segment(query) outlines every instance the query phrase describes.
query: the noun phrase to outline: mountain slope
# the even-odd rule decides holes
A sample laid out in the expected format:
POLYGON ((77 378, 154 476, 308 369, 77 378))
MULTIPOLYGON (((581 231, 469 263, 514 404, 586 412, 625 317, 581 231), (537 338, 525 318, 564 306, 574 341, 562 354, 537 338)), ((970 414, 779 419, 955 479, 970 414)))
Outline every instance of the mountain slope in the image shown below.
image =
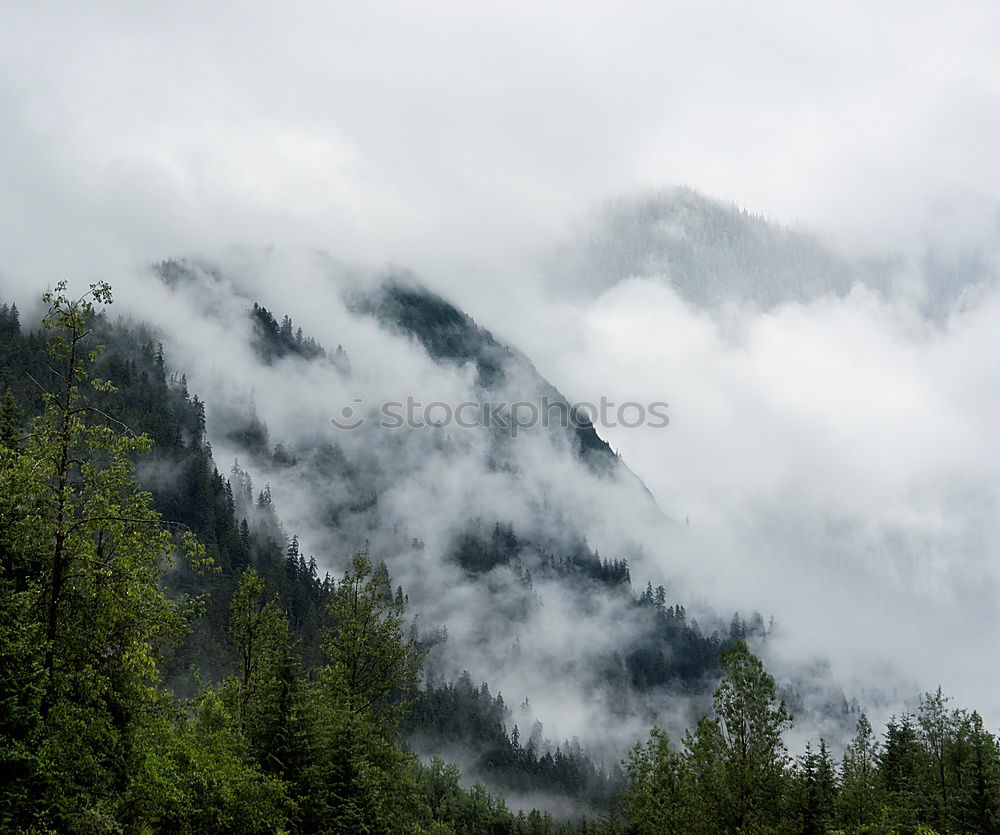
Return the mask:
POLYGON ((520 725, 541 721, 556 740, 578 736, 614 761, 634 737, 627 716, 691 710, 712 684, 720 648, 731 639, 729 623, 703 608, 689 613, 657 572, 649 573, 648 542, 669 541, 672 528, 645 488, 590 426, 523 426, 516 434, 493 426, 388 426, 380 417, 380 404, 410 394, 420 400, 492 404, 549 399, 570 406, 518 350, 503 345, 454 306, 407 277, 362 282, 333 280, 323 268, 311 306, 324 311, 320 330, 309 328, 307 309, 254 281, 253 267, 187 264, 171 267, 171 298, 185 303, 204 329, 224 329, 232 361, 212 375, 183 342, 167 342, 168 354, 188 372, 191 386, 214 392, 206 407, 207 433, 217 460, 234 460, 258 487, 264 484, 288 531, 298 532, 303 548, 317 555, 319 570, 339 570, 345 555, 367 545, 404 587, 421 628, 448 639, 434 643, 427 664, 437 681, 455 680, 465 671, 527 708, 520 725), (308 359, 293 353, 261 360, 254 304, 273 312, 274 321, 303 321, 304 337, 322 345, 342 343, 351 360, 347 373, 319 355, 308 359), (352 430, 333 428, 328 417, 357 401, 363 421, 352 430), (211 309, 194 310, 191 299, 221 294, 211 309), (630 582, 638 577, 655 580, 646 594, 633 593, 630 582))
POLYGON ((599 435, 585 411, 574 408, 554 386, 542 377, 524 354, 509 346, 499 343, 489 331, 477 325, 474 320, 441 297, 422 286, 411 276, 388 278, 370 293, 354 302, 359 310, 371 314, 383 325, 414 337, 435 361, 460 366, 472 363, 476 370, 476 385, 484 401, 505 394, 514 402, 551 403, 550 415, 554 429, 564 429, 575 438, 579 454, 597 471, 608 472, 623 465, 607 443, 599 435))

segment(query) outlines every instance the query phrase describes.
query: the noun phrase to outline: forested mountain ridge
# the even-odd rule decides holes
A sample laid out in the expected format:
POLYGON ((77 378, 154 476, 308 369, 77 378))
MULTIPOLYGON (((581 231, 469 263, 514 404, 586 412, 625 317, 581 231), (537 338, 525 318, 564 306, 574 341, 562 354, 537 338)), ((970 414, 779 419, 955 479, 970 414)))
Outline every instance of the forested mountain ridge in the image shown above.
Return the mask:
MULTIPOLYGON (((48 298, 47 333, 23 330, 15 307, 0 306, 0 355, 4 376, 0 407, 0 544, 2 709, 0 823, 12 831, 368 831, 391 832, 930 832, 1000 832, 1000 749, 976 713, 950 709, 941 691, 923 696, 918 712, 892 719, 881 742, 863 716, 840 765, 823 742, 793 760, 782 739, 792 720, 776 686, 745 642, 765 631, 759 616, 706 639, 662 586, 634 596, 627 560, 601 558, 582 540, 521 538, 512 523, 472 521, 447 561, 503 598, 496 572, 510 572, 526 590, 545 582, 584 590, 569 597, 584 609, 609 596, 650 628, 647 645, 597 671, 594 684, 612 682, 623 710, 631 711, 627 693, 687 683, 703 694, 717 682, 710 712, 674 748, 659 728, 627 757, 624 776, 611 764, 595 765, 579 742, 548 743, 526 697, 514 716, 501 695, 463 675, 450 682, 440 652, 450 642, 446 628, 408 620, 409 594, 362 551, 336 582, 284 531, 268 484, 256 491, 248 471, 235 464, 226 478, 217 471, 205 434, 206 406, 188 391, 187 379, 166 372, 168 357, 147 329, 97 318, 89 295, 73 302, 58 287, 48 298), (460 771, 437 758, 422 766, 400 743, 404 737, 422 748, 457 752, 495 786, 555 803, 563 823, 542 812, 513 812, 502 798, 461 786, 460 771), (685 657, 696 664, 691 676, 676 665, 685 657), (92 354, 98 336, 108 347, 92 354)), ((97 285, 92 299, 110 302, 108 288, 97 285)), ((499 602, 508 618, 513 600, 499 602)))
MULTIPOLYGON (((392 591, 385 568, 358 554, 340 583, 318 575, 315 561, 301 554, 295 536, 286 544, 266 486, 255 496, 247 474, 236 466, 228 479, 213 469, 200 400, 189 396, 184 379, 165 376, 162 351, 142 332, 95 319, 90 300, 69 301, 58 287, 47 320, 56 341, 21 331, 17 308, 0 307, 0 351, 6 376, 2 404, 3 524, 0 528, 4 617, 0 631, 3 665, 0 824, 16 830, 111 831, 120 826, 175 831, 355 831, 360 826, 382 831, 424 831, 423 824, 465 830, 494 821, 512 833, 553 826, 548 815, 509 812, 501 799, 461 788, 457 772, 437 760, 425 768, 398 746, 397 725, 403 706, 435 691, 414 691, 422 643, 416 630, 403 637, 403 590, 392 591), (43 506, 25 520, 24 468, 50 436, 79 460, 55 452, 52 477, 67 486, 55 494, 51 520, 43 506), (135 507, 130 512, 95 502, 103 478, 135 507), (166 517, 150 509, 150 496, 128 481, 135 452, 141 469, 166 517), (92 593, 108 580, 143 605, 132 611, 115 595, 105 599, 92 593), (30 639, 45 623, 33 614, 37 604, 60 614, 42 641, 30 639), (146 562, 134 563, 140 551, 133 537, 145 525, 160 534, 148 540, 146 562), (54 525, 55 557, 45 562, 47 524, 54 525), (155 454, 147 436, 135 433, 148 423, 162 441, 155 454), (70 742, 75 716, 94 728, 70 742), (157 688, 162 676, 177 698, 187 691, 191 699, 176 702, 157 688), (43 583, 48 570, 66 574, 61 587, 43 583), (108 650, 119 622, 127 645, 108 650), (107 339, 109 350, 90 353, 97 332, 107 339), (36 533, 37 563, 24 543, 36 533), (355 677, 360 652, 370 673, 355 677), (89 695, 75 688, 87 681, 98 690, 89 695), (72 622, 89 617, 88 628, 71 630, 72 622), (132 427, 121 420, 125 394, 132 427), (24 419, 42 408, 27 434, 24 419), (183 542, 191 557, 170 555, 183 542), (74 758, 91 762, 73 774, 74 758)), ((568 767, 559 753, 551 776, 557 778, 568 767)), ((106 287, 97 286, 95 301, 110 300, 106 287)))
MULTIPOLYGON (((729 620, 705 612, 677 617, 684 609, 663 590, 656 605, 631 590, 629 565, 642 548, 614 534, 619 544, 608 551, 589 542, 586 526, 613 508, 600 499, 603 492, 663 525, 665 520, 646 489, 599 437, 593 426, 523 426, 517 434, 493 427, 471 429, 381 426, 374 397, 363 398, 372 356, 352 344, 348 326, 370 321, 401 354, 400 364, 420 363, 417 378, 442 379, 456 398, 484 404, 550 399, 570 406, 518 350, 503 345, 454 306, 408 279, 394 278, 358 289, 348 285, 345 328, 327 330, 315 344, 339 342, 351 358, 349 372, 333 368, 320 356, 274 355, 222 404, 210 404, 208 430, 227 459, 236 458, 257 484, 268 482, 283 519, 320 557, 321 571, 335 554, 368 545, 383 557, 408 592, 412 610, 430 629, 446 629, 450 640, 434 647, 428 660, 443 680, 456 680, 463 672, 532 704, 529 721, 550 725, 550 700, 560 688, 575 701, 597 697, 623 718, 637 699, 649 711, 672 693, 705 694, 717 670, 718 649, 731 639, 729 620), (364 421, 355 430, 332 432, 322 412, 303 432, 300 414, 291 430, 267 419, 290 401, 267 401, 271 368, 284 384, 301 378, 300 393, 314 394, 317 380, 344 393, 340 402, 364 399, 364 421), (583 642, 546 624, 556 614, 587 623, 595 638, 583 642), (543 669, 564 671, 559 686, 544 682, 543 669), (462 495, 444 501, 439 493, 453 490, 462 495)), ((295 338, 295 322, 247 295, 238 295, 237 325, 251 312, 250 349, 259 358, 261 310, 267 311, 269 339, 295 338)), ((241 276, 191 264, 170 262, 168 283, 185 291, 238 284, 241 276)), ((600 754, 607 760, 628 743, 625 736, 600 754)), ((557 738, 577 736, 581 730, 556 726, 557 738)), ((421 391, 406 379, 396 394, 421 391)))
MULTIPOLYGON (((554 429, 563 429, 575 436, 579 453, 595 470, 605 472, 624 467, 609 445, 599 435, 588 414, 571 406, 557 388, 542 377, 523 353, 496 340, 491 332, 481 327, 469 316, 441 297, 419 284, 412 275, 387 277, 376 289, 351 301, 358 309, 375 316, 382 324, 413 336, 435 360, 463 365, 472 362, 475 366, 477 384, 484 398, 504 392, 504 384, 515 376, 518 398, 538 403, 544 396, 551 405, 550 417, 554 429)), ((497 428, 509 434, 510 428, 497 428)))
MULTIPOLYGON (((105 345, 93 371, 115 387, 114 393, 95 390, 89 397, 115 424, 134 432, 148 432, 154 442, 151 450, 136 460, 136 479, 151 492, 163 518, 195 534, 215 568, 209 572, 194 571, 182 561, 165 575, 170 594, 204 601, 203 610, 181 640, 164 643, 161 667, 166 685, 179 697, 197 696, 198 686, 225 680, 240 658, 231 636, 230 613, 240 579, 251 567, 261 579, 263 595, 281 601, 298 662, 306 671, 321 667, 323 636, 335 582, 301 551, 298 537, 285 533, 269 485, 255 486, 251 475, 236 463, 225 475, 217 469, 205 431, 205 402, 189 392, 187 377, 167 372, 168 359, 150 328, 94 316, 91 336, 105 345)), ((478 519, 472 519, 455 545, 455 572, 467 571, 474 580, 504 567, 516 574, 526 602, 533 596, 533 577, 561 584, 583 600, 605 588, 633 608, 648 637, 642 643, 605 656, 593 673, 593 686, 640 692, 669 684, 700 693, 716 671, 721 637, 702 638, 697 626, 687 627, 682 606, 668 607, 663 589, 633 597, 627 560, 599 558, 581 538, 570 544, 551 536, 539 542, 520 541, 511 523, 495 522, 488 537, 478 519), (666 652, 674 652, 683 662, 666 662, 666 652)), ((426 622, 409 633, 419 646, 434 652, 427 662, 425 686, 414 692, 415 706, 403 728, 424 753, 458 751, 473 773, 498 788, 520 792, 568 793, 585 807, 608 801, 621 781, 613 761, 602 768, 590 760, 578 741, 558 744, 542 738, 542 724, 526 710, 519 721, 498 701, 467 697, 468 673, 450 683, 453 666, 444 662, 448 633, 426 622), (518 721, 534 728, 532 746, 522 751, 514 729, 518 721)), ((22 331, 16 308, 0 309, 0 354, 8 381, 5 388, 23 414, 34 414, 42 405, 42 386, 53 383, 43 337, 36 331, 22 331)), ((257 432, 235 432, 249 458, 264 454, 276 468, 294 468, 299 462, 279 444, 271 450, 265 425, 257 432)), ((497 615, 512 614, 501 605, 497 615)), ((257 305, 247 315, 259 317, 257 305)))

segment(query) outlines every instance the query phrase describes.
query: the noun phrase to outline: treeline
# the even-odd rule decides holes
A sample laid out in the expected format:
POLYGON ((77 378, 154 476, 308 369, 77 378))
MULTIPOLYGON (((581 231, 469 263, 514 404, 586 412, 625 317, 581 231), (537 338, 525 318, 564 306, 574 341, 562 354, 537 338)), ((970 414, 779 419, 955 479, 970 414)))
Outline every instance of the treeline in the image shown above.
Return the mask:
MULTIPOLYGON (((416 693, 411 707, 403 722, 404 731, 417 747, 447 748, 461 745, 472 757, 471 772, 487 779, 491 786, 521 795, 542 793, 570 798, 582 809, 605 809, 625 786, 624 774, 617 762, 606 768, 595 764, 577 741, 570 740, 554 746, 543 737, 543 726, 537 721, 522 730, 500 694, 492 695, 486 682, 475 686, 467 672, 456 681, 439 683, 431 679, 416 693)), ((526 712, 528 705, 524 703, 519 710, 526 712)))
MULTIPOLYGON (((254 325, 254 338, 253 345, 260 358, 269 365, 277 359, 289 356, 295 356, 308 360, 327 357, 326 349, 311 337, 304 335, 301 327, 296 328, 291 318, 285 315, 279 323, 268 309, 254 302, 249 315, 254 325)), ((350 367, 348 355, 341 345, 338 345, 332 359, 334 363, 341 371, 349 372, 350 367)))
POLYGON ((862 713, 855 734, 838 763, 822 740, 792 759, 782 739, 793 723, 784 703, 777 701, 774 680, 741 639, 722 655, 723 678, 714 695, 714 716, 702 718, 676 747, 662 730, 654 727, 647 741, 636 745, 625 762, 629 785, 622 798, 623 831, 639 835, 669 833, 782 833, 808 835, 815 833, 1000 833, 1000 744, 975 712, 951 709, 940 689, 922 696, 917 712, 892 718, 880 739, 862 713))
POLYGON ((627 599, 635 614, 638 628, 627 643, 597 662, 601 682, 640 692, 665 689, 672 692, 705 692, 719 673, 719 654, 738 639, 765 638, 770 630, 759 613, 754 612, 747 621, 736 612, 728 625, 721 621, 711 623, 705 631, 695 618, 688 618, 684 605, 668 602, 666 589, 647 582, 644 593, 634 593, 627 559, 600 557, 582 537, 570 537, 565 541, 519 536, 512 523, 497 520, 490 526, 477 516, 455 537, 448 558, 460 569, 473 577, 501 568, 509 568, 528 590, 537 580, 557 578, 563 587, 577 594, 582 605, 594 594, 618 594, 627 599))
MULTIPOLYGON (((435 360, 463 366, 471 361, 475 363, 477 385, 486 391, 501 392, 512 370, 523 373, 537 384, 536 397, 546 396, 552 404, 560 404, 568 418, 571 407, 562 394, 542 378, 522 354, 497 340, 490 331, 480 326, 469 316, 441 297, 421 286, 409 274, 387 278, 375 292, 354 301, 355 310, 374 316, 383 324, 414 337, 435 360)), ((579 456, 599 472, 613 473, 619 465, 617 457, 608 444, 598 434, 584 410, 576 410, 573 423, 558 428, 568 434, 579 456)), ((494 427, 497 438, 511 439, 509 430, 496 423, 494 427)))
POLYGON ((562 548, 551 543, 541 543, 519 538, 512 523, 496 521, 488 534, 480 518, 476 516, 456 538, 449 557, 471 576, 485 573, 499 566, 510 565, 529 588, 532 581, 531 568, 533 564, 537 573, 592 580, 610 587, 630 585, 631 579, 627 559, 603 559, 589 548, 585 540, 581 538, 562 548))

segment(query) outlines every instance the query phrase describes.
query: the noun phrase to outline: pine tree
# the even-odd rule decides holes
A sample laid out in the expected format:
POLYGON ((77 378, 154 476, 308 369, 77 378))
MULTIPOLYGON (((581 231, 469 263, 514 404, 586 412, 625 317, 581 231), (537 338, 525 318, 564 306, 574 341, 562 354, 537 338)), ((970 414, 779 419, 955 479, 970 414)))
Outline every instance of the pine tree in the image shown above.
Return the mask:
POLYGON ((287 626, 277 601, 263 602, 264 582, 252 566, 244 571, 231 603, 229 627, 231 639, 237 650, 240 664, 237 683, 239 720, 244 729, 253 722, 254 715, 260 711, 263 694, 272 675, 278 648, 283 638, 287 640, 287 626))
POLYGON ((354 556, 351 568, 339 582, 328 608, 332 624, 322 645, 329 663, 320 671, 321 756, 317 758, 315 788, 307 802, 311 818, 318 818, 337 831, 401 831, 419 812, 413 760, 398 747, 397 724, 416 682, 422 652, 403 635, 403 609, 395 603, 384 564, 374 568, 366 552, 354 556))
POLYGON ((5 392, 3 398, 0 402, 0 446, 12 450, 16 450, 20 443, 21 428, 23 418, 9 387, 5 392))
POLYGON ((943 825, 949 804, 949 795, 951 778, 948 767, 949 750, 952 746, 955 735, 955 719, 947 709, 948 698, 944 696, 940 685, 934 693, 925 693, 921 698, 917 716, 917 723, 925 750, 929 755, 932 774, 931 781, 935 803, 934 824, 943 825))
POLYGON ((802 835, 820 835, 829 831, 833 813, 833 806, 837 789, 834 769, 825 741, 821 739, 819 751, 813 751, 811 743, 807 742, 805 752, 800 759, 797 779, 799 792, 796 801, 798 808, 798 828, 802 835))
POLYGON ((721 658, 723 678, 714 695, 713 703, 725 751, 724 766, 731 804, 731 818, 734 830, 759 824, 777 809, 788 758, 781 734, 791 725, 791 718, 783 702, 777 702, 774 679, 767 673, 759 658, 752 654, 744 641, 738 640, 721 658))
POLYGON ((841 790, 837 799, 838 820, 846 829, 857 829, 873 826, 880 816, 884 802, 879 766, 881 749, 866 715, 862 713, 857 723, 855 736, 845 751, 841 769, 841 790))
POLYGON ((289 579, 294 581, 297 577, 299 572, 299 562, 301 558, 298 536, 294 534, 286 550, 286 558, 285 563, 286 569, 286 573, 289 579))
POLYGON ((967 754, 959 768, 958 787, 953 802, 955 808, 954 825, 961 831, 988 833, 1000 832, 1000 751, 996 738, 984 729, 982 719, 976 711, 963 720, 963 734, 967 747, 967 754))
POLYGON ((325 678, 329 690, 350 712, 382 721, 397 715, 402 705, 400 697, 416 683, 422 653, 413 642, 403 637, 403 604, 394 600, 384 564, 375 569, 365 551, 353 557, 352 567, 339 582, 328 611, 333 624, 324 640, 324 650, 330 662, 325 678))
POLYGON ((671 748, 667 735, 659 727, 654 727, 645 745, 638 743, 630 752, 625 765, 630 784, 623 796, 623 806, 630 825, 630 831, 642 835, 686 835, 696 830, 697 810, 693 808, 694 786, 684 756, 671 748))
POLYGON ((927 781, 927 758, 920 741, 912 716, 905 714, 900 717, 892 717, 886 726, 885 741, 879 764, 879 772, 890 803, 894 808, 894 824, 911 827, 925 817, 930 800, 925 790, 927 781))

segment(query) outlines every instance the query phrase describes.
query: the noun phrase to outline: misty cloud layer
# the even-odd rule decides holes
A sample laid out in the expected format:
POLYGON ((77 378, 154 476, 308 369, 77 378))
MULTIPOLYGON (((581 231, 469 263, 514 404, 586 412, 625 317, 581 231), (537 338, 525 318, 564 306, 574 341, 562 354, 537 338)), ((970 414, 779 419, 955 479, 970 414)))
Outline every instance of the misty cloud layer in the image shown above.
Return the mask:
MULTIPOLYGON (((750 303, 707 310, 685 301, 671 284, 684 278, 668 273, 624 279, 593 300, 577 304, 550 299, 546 315, 562 326, 519 329, 515 336, 531 353, 546 357, 543 369, 576 396, 667 400, 672 406, 668 430, 608 429, 605 434, 674 518, 690 518, 684 545, 673 549, 663 571, 678 573, 695 590, 712 590, 711 601, 724 610, 758 607, 781 624, 770 649, 786 661, 816 653, 832 660, 832 677, 856 695, 867 693, 870 703, 941 685, 962 703, 975 704, 990 717, 1000 717, 1000 701, 977 659, 988 657, 997 640, 1000 530, 999 399, 993 382, 1000 372, 1000 345, 995 325, 1000 309, 997 250, 983 250, 994 279, 973 270, 948 307, 929 315, 923 293, 879 291, 858 283, 841 296, 831 291, 762 311, 750 303), (553 333, 571 333, 566 340, 547 337, 553 333)), ((929 277, 911 273, 898 286, 917 288, 929 277)))
MULTIPOLYGON (((629 556, 636 582, 664 582, 686 605, 723 614, 757 609, 779 622, 767 653, 779 675, 829 658, 829 678, 863 701, 891 706, 937 684, 1000 725, 1000 699, 984 666, 998 640, 1000 421, 997 266, 1000 193, 1000 12, 994 4, 845 4, 820 10, 796 4, 550 4, 285 4, 175 3, 156 9, 129 3, 4 3, 0 70, 0 292, 27 310, 43 288, 67 277, 75 288, 101 276, 114 284, 121 312, 161 328, 172 364, 209 403, 209 431, 220 468, 239 453, 226 437, 226 423, 253 404, 276 441, 306 446, 330 435, 329 416, 359 394, 373 404, 411 392, 449 401, 474 395, 474 370, 435 364, 415 345, 343 305, 344 288, 368 287, 389 263, 405 265, 531 359, 571 400, 667 401, 670 428, 605 433, 673 522, 657 521, 626 484, 605 484, 545 441, 526 440, 516 454, 529 478, 514 492, 509 477, 482 467, 489 450, 481 434, 411 434, 405 443, 368 433, 338 438, 349 460, 391 462, 361 486, 380 492, 387 530, 358 509, 331 536, 320 515, 357 499, 335 481, 317 502, 315 484, 241 458, 259 487, 270 481, 284 524, 329 565, 371 536, 415 599, 433 600, 439 573, 413 570, 406 543, 417 537, 433 567, 460 520, 495 508, 530 530, 545 498, 603 554, 629 556), (807 246, 847 267, 836 283, 760 300, 733 285, 713 287, 717 304, 699 304, 676 258, 612 257, 622 272, 594 279, 592 254, 609 241, 608 214, 674 182, 818 235, 807 246), (253 300, 288 316, 330 350, 342 343, 353 360, 351 377, 321 365, 259 364, 246 311, 253 300), (170 256, 225 266, 186 292, 166 287, 146 267, 170 256)), ((513 701, 528 693, 553 736, 583 734, 604 706, 585 702, 576 675, 562 691, 538 673, 551 659, 606 640, 598 626, 620 616, 609 610, 580 621, 571 597, 539 583, 540 605, 526 624, 546 640, 504 680, 505 657, 482 655, 474 672, 513 701)), ((453 647, 477 628, 483 590, 465 583, 424 616, 450 626, 453 647)), ((524 593, 510 577, 491 593, 516 607, 524 593)), ((495 653, 514 644, 499 620, 495 653)), ((455 663, 475 667, 474 641, 455 663)), ((644 717, 621 729, 621 738, 643 731, 644 717)))

